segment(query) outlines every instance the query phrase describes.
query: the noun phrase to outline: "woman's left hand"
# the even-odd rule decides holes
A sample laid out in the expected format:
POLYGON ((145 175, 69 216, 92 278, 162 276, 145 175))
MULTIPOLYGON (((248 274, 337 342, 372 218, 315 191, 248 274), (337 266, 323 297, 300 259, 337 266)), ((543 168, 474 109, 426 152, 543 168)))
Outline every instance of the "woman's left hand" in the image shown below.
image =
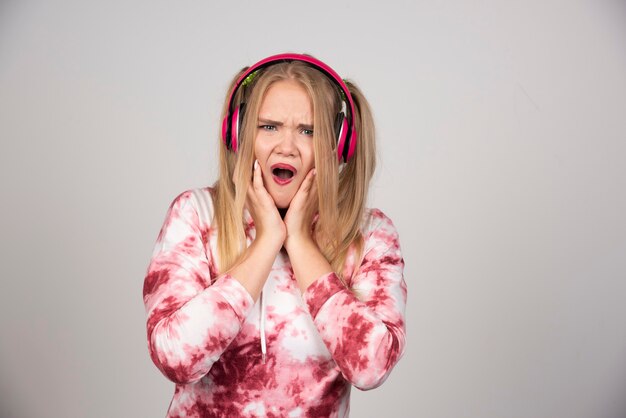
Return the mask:
POLYGON ((313 219, 318 207, 316 173, 314 167, 307 175, 290 203, 289 208, 284 218, 284 222, 287 230, 287 236, 284 242, 285 249, 289 252, 289 246, 304 240, 312 240, 311 232, 313 219))

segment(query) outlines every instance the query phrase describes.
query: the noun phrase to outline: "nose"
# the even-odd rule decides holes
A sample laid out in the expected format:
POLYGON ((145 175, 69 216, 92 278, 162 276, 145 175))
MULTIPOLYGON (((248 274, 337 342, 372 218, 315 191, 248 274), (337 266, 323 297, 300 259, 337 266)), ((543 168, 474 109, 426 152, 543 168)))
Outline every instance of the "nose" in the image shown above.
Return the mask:
POLYGON ((276 152, 283 155, 295 155, 297 152, 295 133, 292 129, 283 129, 282 134, 280 137, 280 140, 276 147, 276 152))

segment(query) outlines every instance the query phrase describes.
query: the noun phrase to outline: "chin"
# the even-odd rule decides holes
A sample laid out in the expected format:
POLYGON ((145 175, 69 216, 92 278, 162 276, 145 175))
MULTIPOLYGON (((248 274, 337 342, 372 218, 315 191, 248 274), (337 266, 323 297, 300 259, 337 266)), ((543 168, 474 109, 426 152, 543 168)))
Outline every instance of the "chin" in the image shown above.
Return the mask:
POLYGON ((288 208, 293 198, 293 196, 272 196, 272 197, 277 208, 281 209, 285 209, 288 208))
POLYGON ((290 200, 288 201, 278 200, 274 199, 275 204, 278 209, 286 209, 288 208, 290 204, 290 200))

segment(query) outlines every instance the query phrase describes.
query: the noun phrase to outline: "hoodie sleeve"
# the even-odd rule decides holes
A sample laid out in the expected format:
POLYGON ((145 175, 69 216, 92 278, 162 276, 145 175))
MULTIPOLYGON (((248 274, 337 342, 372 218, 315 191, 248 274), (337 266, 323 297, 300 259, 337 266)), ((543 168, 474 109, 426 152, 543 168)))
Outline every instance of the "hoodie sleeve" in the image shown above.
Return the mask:
POLYGON ((401 254, 398 235, 392 222, 380 210, 373 210, 370 216, 370 228, 364 232, 365 243, 363 261, 351 279, 351 290, 345 287, 335 273, 329 273, 319 278, 308 287, 302 296, 324 342, 345 378, 356 387, 362 390, 373 389, 383 383, 404 352, 405 344, 405 310, 407 290, 403 275, 404 262, 401 254))
POLYGON ((229 275, 221 275, 211 281, 209 263, 203 242, 210 226, 205 225, 201 227, 192 191, 186 191, 177 196, 171 204, 157 239, 144 281, 143 298, 147 316, 147 333, 149 352, 154 363, 165 376, 176 383, 190 383, 198 380, 206 374, 239 332, 242 324, 253 305, 253 299, 241 284, 229 275))

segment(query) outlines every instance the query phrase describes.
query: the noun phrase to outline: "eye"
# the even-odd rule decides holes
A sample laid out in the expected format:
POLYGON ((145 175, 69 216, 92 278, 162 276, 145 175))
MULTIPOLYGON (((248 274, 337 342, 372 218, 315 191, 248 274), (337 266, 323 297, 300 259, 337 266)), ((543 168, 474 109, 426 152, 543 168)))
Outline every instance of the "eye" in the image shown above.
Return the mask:
POLYGON ((313 130, 311 129, 303 129, 302 128, 301 133, 308 136, 313 136, 313 130))
POLYGON ((265 124, 263 125, 259 125, 259 129, 269 131, 276 131, 276 127, 275 125, 271 125, 265 124))

